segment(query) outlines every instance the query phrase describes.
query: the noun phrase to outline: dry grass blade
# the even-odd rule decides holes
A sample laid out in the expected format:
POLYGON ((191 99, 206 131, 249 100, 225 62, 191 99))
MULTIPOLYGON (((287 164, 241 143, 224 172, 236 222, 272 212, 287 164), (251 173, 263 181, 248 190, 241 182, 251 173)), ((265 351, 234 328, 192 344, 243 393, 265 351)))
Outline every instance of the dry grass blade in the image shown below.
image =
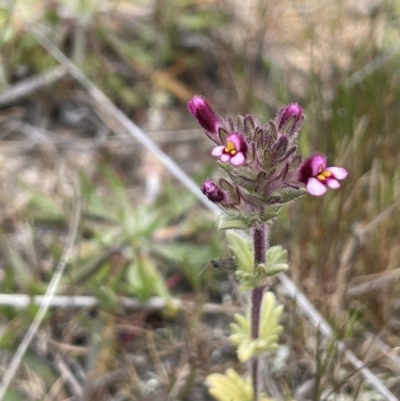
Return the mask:
POLYGON ((400 268, 395 269, 360 277, 358 277, 350 282, 350 286, 347 290, 347 295, 351 297, 355 297, 363 295, 370 292, 376 291, 382 289, 387 286, 395 280, 399 279, 400 275, 400 268))
POLYGON ((364 334, 364 338, 367 340, 366 342, 369 351, 372 347, 373 352, 383 354, 385 360, 385 364, 389 366, 389 368, 395 372, 400 376, 400 356, 395 352, 399 349, 393 349, 391 348, 379 338, 375 335, 369 332, 364 334))
POLYGON ((0 385, 0 400, 3 400, 6 392, 20 365, 24 355, 37 332, 50 306, 52 297, 54 296, 64 271, 66 265, 72 254, 77 234, 81 211, 81 203, 77 196, 76 198, 76 203, 66 242, 61 258, 56 267, 53 275, 46 292, 43 298, 43 302, 40 307, 33 321, 13 357, 8 367, 0 385))
POLYGON ((87 401, 92 401, 106 398, 105 397, 105 393, 107 392, 108 388, 124 379, 128 376, 129 371, 122 369, 117 369, 117 370, 110 372, 105 373, 100 377, 95 380, 86 390, 83 399, 87 401))
POLYGON ((63 377, 61 376, 55 383, 46 396, 43 401, 50 401, 56 398, 56 397, 62 389, 65 381, 63 377))
POLYGON ((170 379, 167 370, 163 364, 162 362, 155 343, 154 338, 154 334, 152 331, 148 330, 147 332, 146 330, 147 347, 157 371, 158 374, 164 386, 170 387, 170 379))
POLYGON ((172 401, 176 399, 179 399, 179 395, 182 388, 186 385, 188 376, 189 376, 191 371, 190 368, 189 364, 186 363, 180 370, 177 377, 175 382, 172 387, 168 396, 167 401, 172 401))
POLYGON ((65 383, 67 383, 70 389, 75 396, 80 397, 83 395, 83 389, 82 387, 71 371, 66 363, 59 354, 55 358, 55 364, 63 379, 65 383))

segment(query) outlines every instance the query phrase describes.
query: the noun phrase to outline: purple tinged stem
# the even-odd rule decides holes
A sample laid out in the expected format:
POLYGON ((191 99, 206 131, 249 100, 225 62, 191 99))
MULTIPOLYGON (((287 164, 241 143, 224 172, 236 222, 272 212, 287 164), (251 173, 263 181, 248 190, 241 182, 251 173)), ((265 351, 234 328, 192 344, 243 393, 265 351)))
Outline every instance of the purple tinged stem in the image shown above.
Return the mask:
MULTIPOLYGON (((267 225, 263 223, 263 225, 256 227, 253 232, 254 258, 254 270, 256 271, 258 265, 266 262, 266 249, 267 251, 266 235, 267 225)), ((251 334, 252 338, 258 338, 259 334, 260 314, 261 304, 264 291, 264 286, 260 287, 257 287, 252 290, 251 297, 251 334)), ((258 401, 260 397, 260 379, 259 358, 255 356, 251 361, 251 371, 253 391, 253 400, 258 401)))

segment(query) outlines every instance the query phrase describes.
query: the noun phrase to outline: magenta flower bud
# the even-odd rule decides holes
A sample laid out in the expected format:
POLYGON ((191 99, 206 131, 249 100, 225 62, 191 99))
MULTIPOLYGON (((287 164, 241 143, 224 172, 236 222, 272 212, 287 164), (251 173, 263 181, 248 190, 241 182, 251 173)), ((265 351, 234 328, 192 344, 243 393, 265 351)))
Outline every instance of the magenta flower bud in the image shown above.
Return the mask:
POLYGON ((322 196, 327 190, 327 186, 333 189, 336 189, 340 187, 339 180, 342 180, 346 178, 348 174, 347 170, 341 167, 326 167, 326 156, 319 154, 314 154, 305 160, 299 170, 299 181, 305 184, 307 192, 315 196, 322 196))
POLYGON ((292 103, 281 109, 280 115, 279 128, 280 130, 290 119, 294 118, 297 122, 303 115, 303 110, 301 106, 297 103, 292 103))
POLYGON ((221 126, 219 117, 215 113, 207 102, 202 96, 197 95, 192 98, 188 103, 187 108, 190 113, 197 119, 200 126, 213 135, 218 135, 218 130, 221 126))
POLYGON ((208 180, 204 181, 200 188, 204 195, 211 201, 215 203, 219 203, 225 200, 225 195, 223 191, 212 181, 211 180, 208 180))

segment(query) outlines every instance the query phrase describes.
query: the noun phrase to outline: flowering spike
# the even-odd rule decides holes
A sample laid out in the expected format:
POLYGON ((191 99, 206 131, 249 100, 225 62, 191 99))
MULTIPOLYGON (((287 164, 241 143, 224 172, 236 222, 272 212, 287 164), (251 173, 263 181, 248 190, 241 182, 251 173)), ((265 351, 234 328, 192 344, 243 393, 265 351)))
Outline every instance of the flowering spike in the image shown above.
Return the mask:
POLYGON ((211 107, 205 99, 201 96, 196 95, 189 101, 187 106, 188 110, 198 121, 201 127, 205 129, 209 137, 217 143, 218 128, 219 129, 221 125, 220 118, 216 115, 211 107))
POLYGON ((303 117, 303 110, 301 106, 297 103, 292 103, 280 110, 278 114, 279 118, 278 128, 281 129, 287 124, 287 122, 293 118, 296 122, 299 120, 303 117))
POLYGON ((237 227, 236 228, 254 227, 277 216, 283 204, 303 195, 306 191, 315 196, 323 195, 329 188, 338 188, 342 179, 346 178, 348 172, 342 167, 327 167, 325 156, 316 154, 304 161, 297 153, 297 135, 304 120, 303 109, 296 103, 292 103, 280 109, 275 118, 266 123, 259 123, 250 115, 222 118, 217 116, 203 97, 195 96, 188 104, 188 110, 197 119, 208 135, 217 145, 212 149, 211 155, 218 158, 217 164, 227 173, 227 180, 220 180, 218 185, 209 180, 202 184, 201 189, 208 198, 219 205, 229 217, 219 228, 237 227))
POLYGON ((333 189, 340 188, 340 182, 338 181, 346 178, 348 174, 347 170, 341 167, 326 167, 326 157, 321 154, 315 154, 307 158, 299 170, 298 177, 299 181, 305 184, 308 193, 315 196, 320 196, 326 193, 328 186, 333 189))

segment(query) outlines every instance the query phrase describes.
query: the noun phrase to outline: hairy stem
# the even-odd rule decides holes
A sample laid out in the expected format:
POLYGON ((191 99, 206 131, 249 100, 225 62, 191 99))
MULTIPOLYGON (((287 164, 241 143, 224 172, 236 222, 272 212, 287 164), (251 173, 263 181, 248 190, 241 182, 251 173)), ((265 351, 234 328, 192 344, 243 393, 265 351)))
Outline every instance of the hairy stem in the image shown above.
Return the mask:
MULTIPOLYGON (((267 225, 265 224, 254 229, 253 234, 254 256, 254 269, 256 270, 259 264, 265 263, 266 259, 267 241, 267 225)), ((259 334, 260 311, 262 298, 263 297, 264 287, 257 287, 252 290, 251 297, 251 334, 253 338, 258 338, 259 334)), ((258 401, 260 394, 260 370, 258 357, 254 357, 251 362, 251 372, 253 391, 253 400, 258 401)))

